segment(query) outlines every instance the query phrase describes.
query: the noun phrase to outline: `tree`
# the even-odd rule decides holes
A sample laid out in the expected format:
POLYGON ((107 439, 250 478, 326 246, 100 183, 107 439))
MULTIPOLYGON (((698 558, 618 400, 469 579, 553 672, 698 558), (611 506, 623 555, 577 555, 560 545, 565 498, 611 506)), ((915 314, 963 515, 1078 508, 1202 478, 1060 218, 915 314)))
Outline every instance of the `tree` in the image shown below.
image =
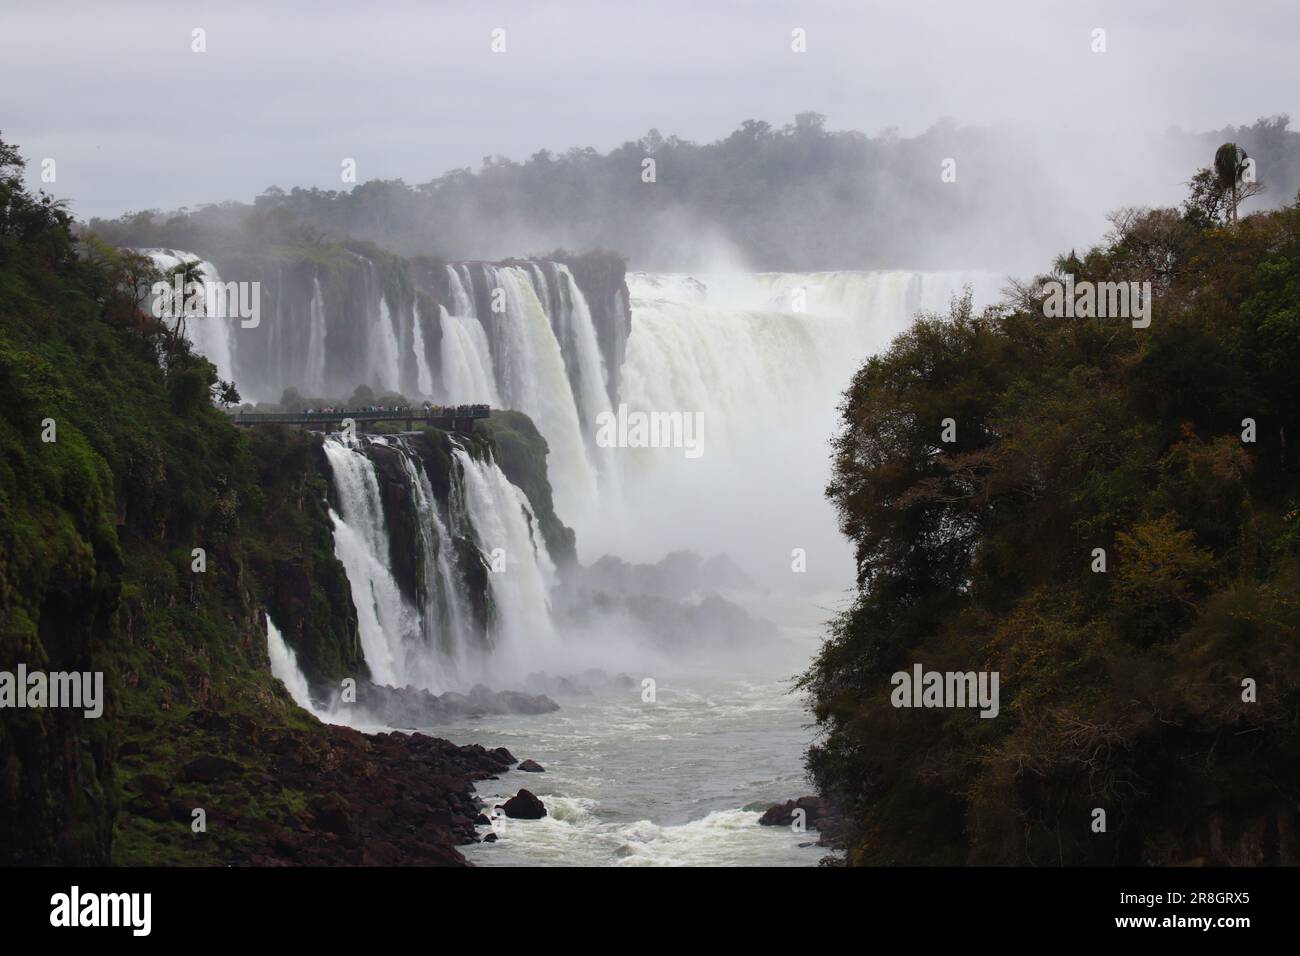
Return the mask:
MULTIPOLYGON (((175 301, 174 293, 171 302, 171 309, 175 321, 168 336, 168 362, 170 366, 184 350, 186 341, 185 322, 187 317, 201 317, 206 314, 205 276, 200 260, 187 260, 179 263, 172 272, 172 276, 179 276, 181 293, 179 302, 175 301), (198 295, 195 303, 191 304, 191 295, 198 295)), ((161 317, 159 321, 165 331, 166 327, 161 317)))
POLYGON ((944 317, 924 317, 858 371, 844 396, 828 494, 857 553, 858 591, 801 681, 822 731, 805 763, 818 789, 842 815, 835 841, 855 864, 1170 864, 1191 859, 1289 861, 1300 857, 1300 747, 1294 730, 1300 690, 1300 566, 1295 562, 1297 473, 1290 435, 1300 428, 1294 371, 1300 350, 1300 204, 1231 224, 1232 189, 1242 157, 1232 151, 1232 181, 1203 169, 1184 218, 1169 210, 1120 210, 1106 244, 1060 257, 1055 266, 1100 282, 1152 277, 1155 321, 1139 333, 1122 323, 1044 321, 1041 298, 1023 284, 1010 302, 976 317, 960 302, 944 317), (1000 675, 1000 715, 985 721, 969 712, 900 710, 891 699, 893 676, 918 664, 1000 675), (1118 825, 1103 835, 1079 825, 1102 805, 1118 825), (1243 442, 1243 407, 1261 423, 1258 435, 1243 442), (942 441, 939 423, 950 417, 960 423, 955 442, 942 441), (1213 836, 1187 822, 1216 817, 1224 822, 1213 836), (1246 675, 1259 681, 1259 702, 1241 697, 1246 675))
POLYGON ((1254 167, 1245 150, 1231 142, 1222 144, 1216 152, 1213 167, 1217 184, 1223 195, 1228 198, 1232 222, 1236 222, 1238 218, 1238 208, 1239 202, 1262 191, 1262 185, 1254 180, 1254 167))

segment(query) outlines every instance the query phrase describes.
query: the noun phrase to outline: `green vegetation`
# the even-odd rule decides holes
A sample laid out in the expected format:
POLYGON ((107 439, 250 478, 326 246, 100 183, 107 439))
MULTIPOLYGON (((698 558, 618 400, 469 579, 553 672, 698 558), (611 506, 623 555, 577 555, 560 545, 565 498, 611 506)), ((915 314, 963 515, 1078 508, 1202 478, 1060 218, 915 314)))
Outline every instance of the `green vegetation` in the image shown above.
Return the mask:
MULTIPOLYGON (((24 191, 16 149, 0 144, 0 581, 0 670, 104 671, 108 705, 97 721, 70 710, 12 710, 0 722, 0 862, 81 863, 220 860, 242 837, 230 827, 177 857, 175 845, 191 837, 188 818, 144 820, 120 811, 131 798, 127 782, 144 773, 178 782, 182 762, 228 750, 232 734, 202 734, 213 714, 251 726, 307 729, 315 723, 290 702, 267 668, 262 614, 267 608, 320 674, 355 673, 359 662, 350 596, 333 552, 313 438, 295 433, 243 433, 212 402, 234 396, 209 362, 191 352, 184 338, 140 309, 153 274, 144 257, 112 249, 90 236, 78 240, 60 203, 24 191), (202 549, 206 570, 196 573, 194 549, 202 549)), ((271 755, 235 754, 246 773, 240 786, 256 791, 271 755)), ((211 791, 192 784, 188 796, 211 791)), ((251 822, 262 811, 240 811, 251 822)))
MULTIPOLYGON (((0 142, 0 482, 0 670, 103 671, 108 701, 99 720, 66 709, 7 710, 0 724, 0 863, 219 864, 264 853, 269 834, 299 827, 313 775, 299 771, 296 786, 281 785, 278 762, 289 749, 313 768, 333 746, 316 720, 294 706, 268 670, 263 616, 269 613, 317 686, 366 675, 348 581, 334 554, 329 473, 319 436, 287 428, 237 429, 218 406, 240 399, 174 325, 143 312, 150 284, 160 278, 148 258, 75 233, 60 203, 23 190, 18 152, 0 142), (210 831, 193 834, 190 812, 206 807, 210 831)), ((573 560, 573 535, 555 516, 546 471, 546 444, 526 415, 496 412, 477 434, 457 437, 477 457, 493 451, 507 475, 530 494, 556 561, 573 560)), ((447 500, 451 435, 431 428, 421 445, 437 495, 447 500)), ((314 250, 280 247, 283 261, 314 255, 328 261, 331 282, 361 281, 354 256, 324 245, 314 250)), ((467 543, 458 542, 476 594, 475 613, 484 622, 490 613, 483 560, 467 543)), ((408 285, 401 261, 372 251, 381 283, 408 285)), ((353 402, 417 404, 359 388, 353 402)), ((286 406, 307 401, 290 392, 286 406)), ((197 262, 181 268, 196 278, 197 262)))
POLYGON ((950 315, 921 317, 886 353, 865 363, 845 393, 829 494, 856 549, 859 593, 803 679, 824 734, 808 755, 809 772, 848 817, 847 861, 856 864, 1163 864, 1200 859, 1236 863, 1296 862, 1300 771, 1300 498, 1297 452, 1300 435, 1300 204, 1236 221, 1222 183, 1203 171, 1185 209, 1120 212, 1106 244, 1059 260, 1054 274, 1015 289, 1010 305, 974 315, 968 298, 953 303, 950 315), (968 709, 894 709, 890 675, 920 662, 929 670, 1000 672, 1001 714, 989 720, 968 709), (1078 280, 1152 282, 1151 327, 1134 329, 1125 318, 1044 318, 1043 283, 1069 272, 1078 280), (1092 832, 1094 807, 1107 811, 1107 832, 1092 832), (956 420, 956 442, 940 440, 945 418, 956 420), (1096 548, 1106 549, 1106 572, 1094 572, 1096 548), (1247 677, 1257 685, 1255 702, 1244 700, 1247 677))

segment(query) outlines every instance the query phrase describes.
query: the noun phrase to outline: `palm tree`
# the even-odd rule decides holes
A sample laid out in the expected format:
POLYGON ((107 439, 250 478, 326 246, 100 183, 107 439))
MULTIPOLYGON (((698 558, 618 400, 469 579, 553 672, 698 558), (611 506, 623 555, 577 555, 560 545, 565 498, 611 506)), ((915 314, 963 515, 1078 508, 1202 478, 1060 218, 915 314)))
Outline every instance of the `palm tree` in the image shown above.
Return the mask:
MULTIPOLYGON (((192 284, 197 284, 200 288, 204 287, 205 274, 200 260, 186 260, 179 263, 172 272, 173 276, 179 275, 181 279, 181 300, 179 304, 173 303, 175 323, 171 331, 170 343, 168 351, 169 363, 179 350, 185 338, 185 320, 189 310, 185 307, 192 284)), ((199 300, 197 316, 203 315, 206 307, 206 296, 199 300)))
POLYGON ((1238 205, 1240 200, 1259 191, 1251 188, 1255 183, 1244 183, 1244 177, 1250 165, 1247 153, 1234 143, 1223 143, 1216 152, 1214 162, 1215 175, 1220 188, 1225 193, 1231 196, 1230 208, 1232 222, 1238 221, 1238 205))

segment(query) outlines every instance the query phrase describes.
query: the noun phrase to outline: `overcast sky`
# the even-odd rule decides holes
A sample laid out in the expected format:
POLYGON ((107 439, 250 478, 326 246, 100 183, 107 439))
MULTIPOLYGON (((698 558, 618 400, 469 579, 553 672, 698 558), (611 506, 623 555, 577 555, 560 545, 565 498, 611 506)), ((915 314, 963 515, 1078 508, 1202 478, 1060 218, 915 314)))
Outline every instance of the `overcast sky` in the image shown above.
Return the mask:
POLYGON ((1300 119, 1300 3, 1184 0, 974 2, 967 0, 876 3, 569 0, 278 3, 206 2, 1 1, 0 6, 0 132, 29 158, 35 184, 41 158, 55 158, 57 181, 46 189, 70 199, 78 217, 254 197, 269 185, 340 188, 340 160, 355 157, 359 180, 400 177, 413 184, 495 153, 522 160, 540 148, 614 147, 651 129, 705 142, 725 135, 748 117, 786 124, 797 111, 822 111, 833 129, 922 131, 943 115, 968 125, 1008 121, 1106 132, 1121 147, 1125 132, 1138 128, 1214 129, 1285 111, 1300 119), (806 30, 807 53, 791 52, 791 31, 806 30), (191 52, 193 29, 206 30, 206 53, 191 52), (505 29, 506 52, 491 52, 493 28, 505 29), (1091 52, 1095 28, 1105 29, 1106 53, 1091 52))

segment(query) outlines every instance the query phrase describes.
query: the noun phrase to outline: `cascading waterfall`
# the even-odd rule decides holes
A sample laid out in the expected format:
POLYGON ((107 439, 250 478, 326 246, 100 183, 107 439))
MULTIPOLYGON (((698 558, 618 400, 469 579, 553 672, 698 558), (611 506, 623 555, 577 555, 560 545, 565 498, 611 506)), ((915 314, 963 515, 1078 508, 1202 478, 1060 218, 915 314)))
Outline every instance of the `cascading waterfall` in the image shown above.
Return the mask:
MULTIPOLYGON (((559 518, 576 530, 579 553, 585 561, 610 551, 653 560, 672 544, 664 537, 675 527, 697 528, 698 540, 674 543, 713 550, 703 499, 717 493, 726 507, 743 503, 728 491, 745 471, 768 477, 779 505, 787 488, 825 477, 796 472, 798 460, 825 461, 825 439, 834 431, 837 396, 863 358, 882 349, 921 310, 944 311, 951 296, 969 283, 978 306, 997 299, 999 279, 988 273, 922 273, 902 271, 691 275, 629 274, 630 330, 626 335, 604 300, 600 328, 569 266, 556 261, 445 264, 440 276, 407 275, 389 263, 351 252, 346 284, 329 281, 318 264, 272 267, 271 311, 260 329, 243 333, 233 354, 229 320, 195 320, 187 330, 198 347, 248 394, 274 398, 291 384, 312 397, 343 397, 363 381, 377 392, 396 390, 450 404, 477 402, 526 412, 548 443, 547 466, 559 518), (679 449, 603 448, 597 441, 599 417, 621 402, 634 412, 702 415, 704 460, 685 463, 679 449), (685 500, 678 522, 662 522, 665 500, 685 500), (788 444, 778 460, 769 451, 774 430, 788 444), (238 374, 242 362, 254 371, 255 382, 244 382, 238 374), (626 344, 620 367, 605 365, 626 344), (699 479, 715 472, 716 485, 699 479)), ((154 249, 154 262, 174 267, 187 253, 154 249)), ((765 496, 745 507, 770 503, 765 496)))
POLYGON ((483 664, 482 647, 473 640, 470 608, 466 599, 464 579, 454 566, 451 535, 441 519, 432 486, 424 469, 402 439, 395 439, 402 452, 400 460, 409 485, 413 491, 420 549, 423 556, 420 616, 422 647, 436 649, 436 654, 416 654, 413 663, 420 672, 419 684, 426 687, 458 685, 464 675, 481 672, 483 664))
MULTIPOLYGON (((413 348, 416 360, 417 372, 417 379, 416 383, 420 396, 432 396, 434 392, 433 377, 428 361, 422 325, 422 317, 418 303, 414 306, 413 337, 413 348)), ((459 403, 470 401, 462 398, 459 403)))
POLYGON ((581 532, 598 499, 618 491, 616 460, 595 443, 597 415, 610 409, 608 390, 609 373, 601 353, 591 311, 567 265, 534 262, 519 266, 476 265, 490 302, 499 302, 503 311, 481 313, 474 303, 474 276, 466 263, 446 266, 451 307, 443 311, 442 369, 446 401, 484 401, 529 413, 551 448, 550 466, 560 513, 581 532))
POLYGON ((422 460, 403 437, 379 436, 356 440, 325 439, 341 514, 331 511, 335 534, 335 551, 347 574, 357 615, 363 653, 375 682, 392 686, 412 686, 436 693, 465 689, 479 681, 507 682, 521 678, 528 667, 544 667, 547 651, 555 646, 547 591, 556 573, 530 502, 491 459, 479 460, 457 445, 453 449, 453 472, 445 522, 422 460), (421 571, 417 600, 405 596, 390 567, 391 543, 376 466, 366 451, 377 444, 397 454, 413 506, 421 571), (475 561, 488 568, 499 555, 505 565, 487 574, 488 614, 486 634, 476 622, 465 576, 453 544, 458 537, 469 541, 475 561))
POLYGON ((608 387, 609 375, 600 349, 594 324, 589 307, 568 266, 561 264, 557 266, 559 306, 554 311, 553 322, 569 368, 569 375, 589 452, 599 472, 602 494, 607 497, 620 486, 617 468, 618 458, 608 449, 598 447, 595 439, 599 417, 611 411, 608 387))
POLYGON ((917 310, 945 311, 952 296, 969 284, 977 308, 996 299, 996 277, 986 273, 846 272, 809 274, 737 274, 702 278, 680 275, 631 274, 632 326, 619 397, 636 411, 675 410, 704 412, 714 441, 724 444, 750 430, 790 426, 810 408, 834 409, 835 397, 864 358, 881 350, 910 323, 917 310))
POLYGON ((311 699, 307 679, 299 667, 295 653, 286 643, 280 631, 267 614, 265 618, 267 631, 268 651, 272 675, 282 681, 294 702, 304 709, 313 713, 317 712, 311 699))
POLYGON ((458 464, 459 488, 463 498, 464 512, 481 548, 494 552, 504 565, 488 575, 488 585, 497 615, 493 652, 499 661, 509 662, 514 669, 544 668, 555 647, 555 635, 550 616, 549 589, 555 574, 536 515, 524 492, 511 483, 493 461, 475 459, 458 446, 453 453, 458 464))
MULTIPOLYGON (((618 458, 596 444, 597 416, 609 410, 610 371, 605 365, 590 307, 567 265, 543 261, 506 266, 469 263, 446 265, 448 306, 437 302, 437 315, 424 315, 409 289, 390 268, 349 249, 349 286, 325 285, 319 266, 268 265, 262 276, 267 313, 260 329, 250 329, 234 351, 229 319, 207 318, 188 322, 187 331, 196 348, 215 362, 223 378, 233 378, 247 397, 274 401, 290 386, 309 398, 344 398, 359 384, 368 384, 376 393, 403 392, 410 398, 434 398, 448 404, 478 402, 522 411, 532 418, 550 447, 549 465, 559 512, 581 535, 600 502, 616 501, 620 483, 618 458)), ((153 250, 154 262, 172 268, 189 255, 171 250, 153 250)), ((219 281, 215 266, 202 263, 209 281, 219 281)))
POLYGON ((491 357, 485 331, 477 319, 448 313, 445 308, 440 307, 442 324, 441 364, 444 381, 442 400, 447 403, 486 403, 493 407, 502 407, 492 373, 491 357))
POLYGON ((527 271, 519 267, 484 266, 488 288, 501 293, 506 311, 478 317, 485 323, 494 359, 494 377, 504 406, 528 413, 550 446, 548 465, 560 515, 580 529, 597 500, 596 471, 590 459, 576 402, 558 342, 543 303, 527 271))
POLYGON ((381 295, 378 300, 377 311, 372 320, 370 341, 370 370, 368 379, 376 389, 400 391, 400 360, 401 348, 397 331, 387 297, 381 295))
MULTIPOLYGON (((731 499, 721 468, 770 476, 778 503, 789 484, 822 480, 792 470, 802 455, 823 463, 838 394, 862 358, 880 350, 921 310, 943 311, 952 295, 969 283, 978 305, 997 299, 998 278, 988 273, 845 272, 702 275, 629 274, 631 324, 621 368, 608 368, 592 312, 568 265, 544 260, 511 264, 459 263, 444 265, 445 285, 427 315, 400 274, 388 265, 352 252, 350 285, 326 284, 318 266, 270 269, 272 313, 232 351, 231 319, 205 318, 187 324, 193 343, 246 393, 274 398, 290 384, 315 397, 342 397, 363 381, 377 392, 393 390, 446 403, 481 402, 528 413, 549 445, 548 469, 559 518, 575 529, 584 560, 613 549, 629 557, 627 541, 639 543, 647 560, 668 546, 662 514, 664 500, 693 498, 687 513, 711 493, 731 499), (617 400, 633 411, 701 414, 705 461, 684 462, 679 449, 609 449, 597 445, 599 415, 611 411, 610 382, 617 383, 617 400), (789 443, 781 461, 769 454, 773 430, 789 443), (256 382, 241 381, 240 363, 256 370, 256 382), (698 480, 716 471, 717 486, 698 480)), ((673 523, 699 529, 700 540, 688 543, 708 552, 711 523, 704 514, 673 523)), ((174 250, 152 250, 154 262, 166 269, 191 256, 174 250)), ((207 261, 208 280, 218 281, 217 269, 207 261)), ((381 576, 371 586, 379 594, 386 588, 381 576)))
POLYGON ((829 570, 854 567, 828 506, 806 489, 824 487, 828 474, 827 440, 835 432, 837 398, 865 357, 880 351, 909 325, 918 310, 946 312, 950 298, 969 284, 976 308, 996 300, 1000 278, 989 273, 921 273, 896 271, 703 275, 628 274, 632 323, 618 394, 631 412, 698 414, 703 428, 703 454, 689 461, 678 448, 628 449, 623 453, 625 505, 614 520, 603 520, 589 532, 584 553, 611 551, 630 559, 655 560, 673 548, 689 547, 707 554, 723 539, 772 585, 789 584, 792 552, 807 555, 809 574, 795 580, 819 581, 828 589, 842 586, 829 570), (664 522, 665 503, 671 503, 673 521, 664 522))
POLYGON ((689 408, 717 413, 742 408, 749 415, 780 413, 795 395, 810 395, 819 400, 828 389, 835 393, 847 384, 847 376, 868 355, 876 353, 907 327, 918 310, 945 312, 951 298, 969 284, 977 308, 996 299, 998 278, 989 273, 927 273, 889 271, 798 274, 788 273, 734 274, 702 277, 633 273, 627 278, 632 296, 632 325, 620 396, 634 408, 689 408))
POLYGON ((324 310, 324 302, 319 277, 312 277, 312 295, 309 305, 309 330, 307 352, 307 367, 305 375, 305 385, 308 390, 307 394, 316 395, 324 394, 326 387, 325 373, 326 355, 326 326, 324 310))
POLYGON ((452 302, 451 313, 456 316, 469 317, 475 316, 475 309, 472 298, 468 290, 473 283, 467 277, 462 280, 462 274, 465 270, 465 266, 449 265, 446 268, 448 273, 450 293, 452 302))
POLYGON ((376 683, 396 685, 405 667, 405 646, 419 627, 418 615, 406 602, 390 569, 388 535, 377 476, 372 462, 359 447, 331 438, 325 441, 324 448, 332 469, 341 515, 331 509, 330 516, 334 526, 335 552, 347 574, 356 611, 363 654, 376 683))

